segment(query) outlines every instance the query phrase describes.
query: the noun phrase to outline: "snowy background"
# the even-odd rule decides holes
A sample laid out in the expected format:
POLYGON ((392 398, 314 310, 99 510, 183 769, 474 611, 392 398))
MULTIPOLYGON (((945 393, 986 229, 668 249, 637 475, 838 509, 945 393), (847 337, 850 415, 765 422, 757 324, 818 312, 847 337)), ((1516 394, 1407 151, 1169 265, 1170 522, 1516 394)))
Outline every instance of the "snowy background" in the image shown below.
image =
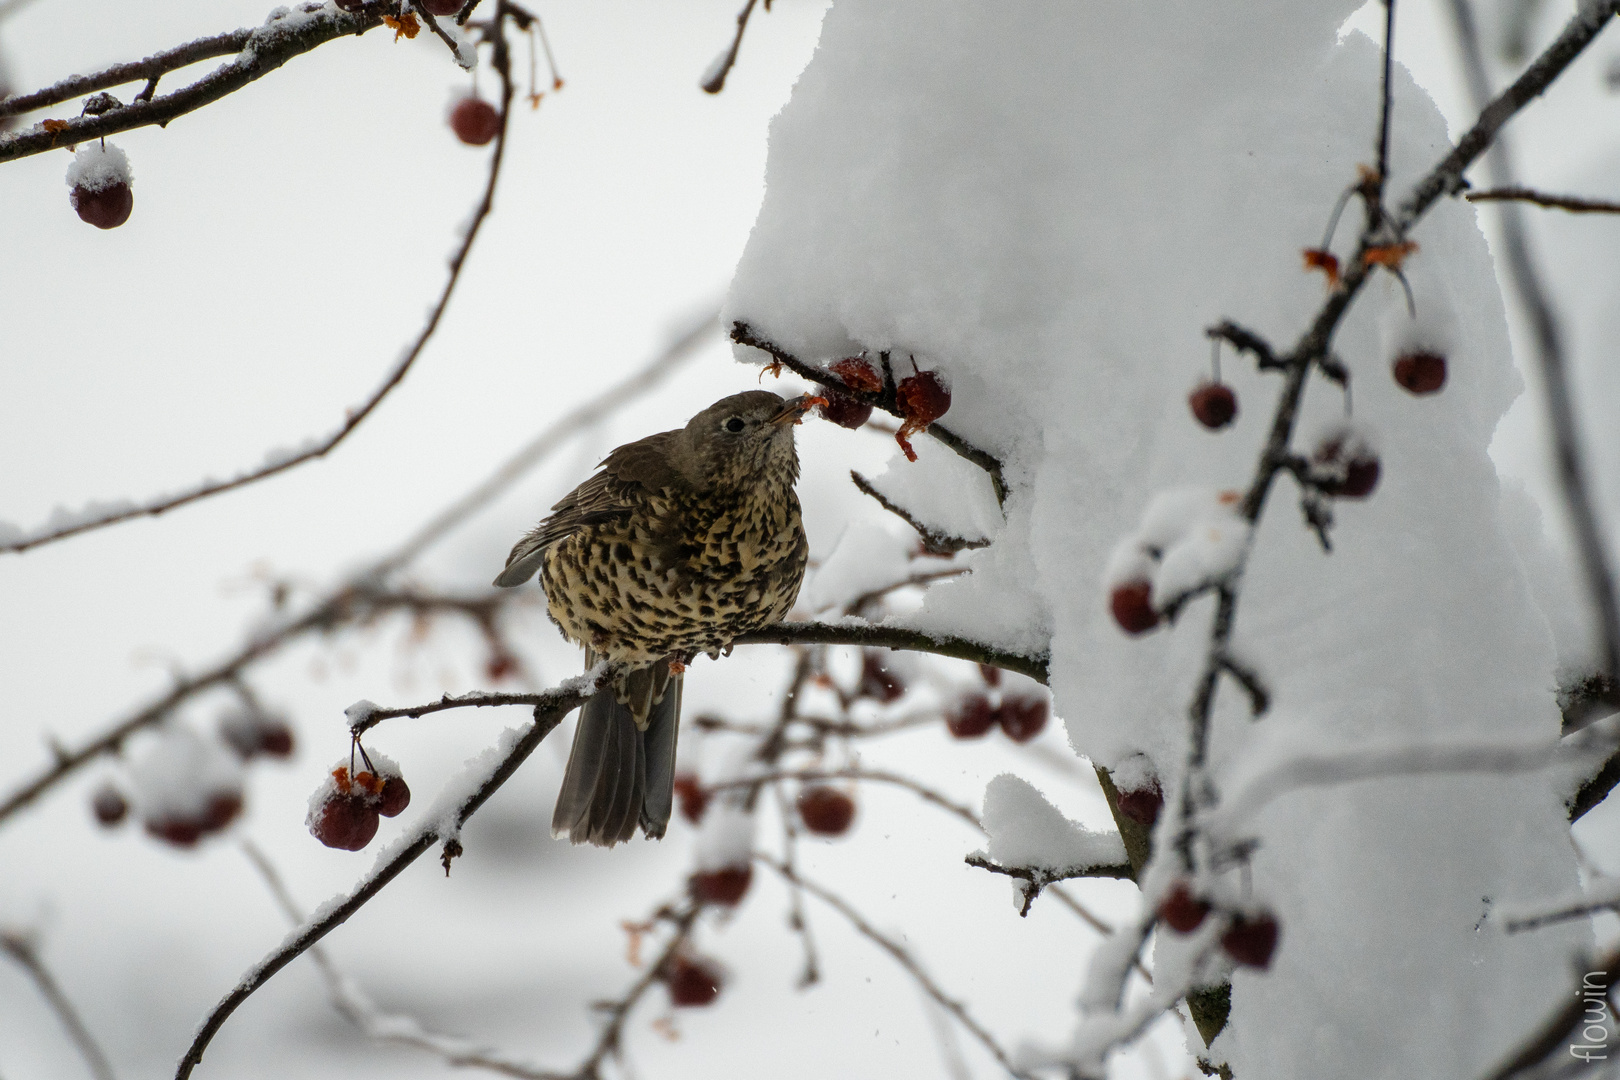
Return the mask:
MULTIPOLYGON (((1142 751, 1170 770, 1206 611, 1195 605, 1177 631, 1130 642, 1106 620, 1101 568, 1158 489, 1245 484, 1274 389, 1241 361, 1223 364, 1245 409, 1234 429, 1212 437, 1187 418, 1183 396, 1208 365, 1201 327, 1224 315, 1291 343, 1322 289, 1296 262, 1372 142, 1378 49, 1343 27, 1377 28, 1353 3, 1180 10, 846 4, 780 3, 756 15, 725 93, 710 98, 695 83, 734 27, 731 4, 561 4, 541 9, 568 87, 515 118, 498 205, 441 331, 399 391, 332 457, 249 490, 0 561, 0 791, 44 765, 48 738, 75 745, 237 644, 266 611, 268 578, 291 578, 308 597, 392 546, 558 415, 633 369, 730 286, 728 310, 812 359, 894 346, 953 377, 952 426, 1006 458, 1013 487, 1006 525, 967 581, 938 586, 917 619, 1012 645, 1052 644, 1058 724, 1023 748, 999 738, 957 743, 931 723, 861 747, 865 762, 918 776, 972 807, 1006 771, 1033 782, 1070 818, 1103 829, 1110 818, 1079 749, 1110 765, 1142 751)), ((135 214, 110 233, 81 224, 66 203, 64 152, 0 166, 0 518, 31 528, 60 506, 154 493, 236 470, 338 424, 411 338, 484 177, 485 153, 460 146, 442 123, 447 101, 469 84, 438 42, 375 33, 322 47, 225 101, 170 125, 116 136, 135 170, 135 214)), ((1232 697, 1215 726, 1218 768, 1314 746, 1424 738, 1552 735, 1554 669, 1583 659, 1582 623, 1559 593, 1558 559, 1536 547, 1538 502, 1559 550, 1533 391, 1517 398, 1511 337, 1471 208, 1444 204, 1420 227, 1411 276, 1423 326, 1408 328, 1399 290, 1375 281, 1338 346, 1356 374, 1356 416, 1379 436, 1385 480, 1369 502, 1341 507, 1334 556, 1321 557, 1283 486, 1261 530, 1238 640, 1279 694, 1275 713, 1253 728, 1232 697), (1439 398, 1412 400, 1383 375, 1389 343, 1411 332, 1445 339, 1453 378, 1439 398)), ((1567 892, 1577 865, 1545 781, 1390 780, 1281 799, 1261 816, 1254 889, 1282 915, 1285 941, 1270 976, 1239 975, 1229 1046, 1240 1075, 1472 1075, 1561 991, 1577 930, 1512 941, 1474 930, 1482 896, 1567 892)), ((94 826, 87 809, 95 768, 0 829, 0 925, 38 928, 43 955, 125 1076, 166 1076, 208 1007, 285 932, 280 914, 234 838, 259 844, 306 908, 348 888, 373 858, 321 849, 301 822, 307 795, 346 748, 342 710, 360 697, 399 705, 487 685, 477 636, 446 623, 422 640, 403 617, 342 640, 291 647, 252 678, 299 730, 295 759, 250 768, 244 821, 190 853, 94 826)), ((675 891, 692 861, 692 830, 606 853, 552 843, 545 828, 566 742, 556 737, 474 821, 451 879, 425 860, 327 941, 334 959, 388 1007, 561 1070, 589 1046, 591 1003, 632 981, 621 927, 675 891)), ((894 964, 811 900, 824 982, 796 993, 800 956, 778 884, 759 874, 747 902, 700 938, 732 975, 714 1008, 681 1012, 674 1041, 650 1027, 661 997, 629 1026, 633 1059, 644 1076, 952 1076, 935 1012, 894 964)), ((1008 882, 961 864, 984 838, 904 791, 870 788, 850 839, 806 848, 803 865, 907 946, 1007 1044, 1062 1041, 1096 933, 1049 899, 1018 920, 1008 882)), ((514 538, 613 445, 668 426, 756 379, 717 338, 666 387, 579 438, 426 557, 419 578, 468 591, 485 586, 514 538)), ((846 482, 853 467, 961 530, 999 528, 956 461, 923 438, 911 467, 883 434, 803 426, 805 519, 816 558, 905 532, 846 482)), ((226 1075, 441 1075, 442 1062, 369 1044, 330 1009, 312 966, 296 962, 227 1023, 202 1067, 226 1075)), ((263 19, 242 1, 145 9, 37 0, 0 22, 0 51, 18 89, 263 19)), ((1618 221, 1541 214, 1533 219, 1569 328, 1605 512, 1620 522, 1620 441, 1613 438, 1618 221)), ((1613 31, 1511 130, 1524 179, 1546 189, 1620 198, 1613 31)), ((1393 185, 1400 191, 1468 117, 1438 4, 1401 9, 1393 185)), ((390 723, 370 740, 402 764, 421 800, 520 716, 479 711, 390 723)), ((20 971, 0 966, 0 1077, 72 1077, 84 1070, 20 971)), ((786 676, 784 654, 760 647, 694 670, 685 711, 765 719, 786 676)), ((578 669, 535 603, 512 628, 537 683, 550 684, 578 669)), ((1169 1021, 1114 1067, 1124 1076, 1183 1076, 1192 1066, 1169 1021)), ((1575 830, 1585 856, 1620 870, 1614 813, 1599 809, 1575 830)), ((1079 893, 1112 922, 1135 911, 1135 886, 1096 882, 1079 893)), ((1343 413, 1337 392, 1315 387, 1306 435, 1343 413)), ((205 727, 229 702, 201 699, 186 718, 205 727)), ((1544 41, 1568 13, 1550 4, 1536 23, 1544 41)), ((967 665, 930 664, 939 680, 972 681, 967 665)), ((971 1075, 995 1076, 993 1063, 964 1043, 971 1075)), ((848 592, 830 579, 808 590, 807 605, 848 592)))

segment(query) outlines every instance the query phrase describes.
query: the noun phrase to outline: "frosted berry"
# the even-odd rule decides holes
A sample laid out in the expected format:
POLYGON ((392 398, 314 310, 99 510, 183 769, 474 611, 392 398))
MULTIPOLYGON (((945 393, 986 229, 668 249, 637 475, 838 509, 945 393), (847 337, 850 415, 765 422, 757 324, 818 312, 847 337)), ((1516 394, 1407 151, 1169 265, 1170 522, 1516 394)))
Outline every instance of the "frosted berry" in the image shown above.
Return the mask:
POLYGON ((696 872, 691 876, 689 884, 692 895, 701 902, 732 906, 736 905, 748 891, 752 877, 752 865, 746 864, 723 867, 717 870, 696 872))
POLYGON ((1203 383, 1193 390, 1188 399, 1191 410, 1198 422, 1208 429, 1217 430, 1230 424, 1236 417, 1238 410, 1236 396, 1229 386, 1218 383, 1203 383))
POLYGON ((875 393, 883 389, 883 381, 872 366, 865 360, 859 357, 847 357, 839 360, 830 365, 830 370, 840 378, 846 386, 856 390, 875 393))
POLYGON ((1313 461, 1326 476, 1318 481, 1320 488, 1326 495, 1349 498, 1364 498, 1374 490, 1380 477, 1381 467, 1378 457, 1371 449, 1357 441, 1353 441, 1347 446, 1345 436, 1331 438, 1322 443, 1313 455, 1313 461))
POLYGON ((1239 914, 1233 917, 1232 925, 1221 935, 1221 945, 1228 955, 1239 964, 1264 969, 1268 968, 1277 945, 1280 932, 1277 920, 1267 912, 1253 915, 1239 914))
POLYGON ((133 194, 129 185, 118 181, 94 191, 82 186, 74 186, 70 192, 70 202, 80 218, 84 221, 104 230, 118 227, 125 223, 131 215, 133 203, 133 194))
POLYGON ((408 785, 401 776, 389 776, 383 779, 376 806, 377 813, 386 817, 394 817, 405 810, 410 803, 411 795, 408 785))
POLYGON ((241 813, 243 801, 240 792, 226 791, 210 795, 199 823, 204 833, 222 830, 241 813))
POLYGON ((664 977, 673 1005, 679 1007, 707 1006, 717 997, 724 982, 723 974, 714 963, 693 957, 677 956, 670 963, 664 977))
POLYGON ((1157 912, 1159 920, 1178 933, 1186 934, 1196 930, 1203 922, 1211 910, 1208 902, 1194 895, 1188 883, 1182 879, 1174 883, 1161 901, 1157 912))
POLYGON ((709 801, 710 794, 701 784, 698 778, 691 774, 682 774, 675 777, 673 783, 674 793, 678 800, 681 814, 686 820, 695 825, 701 821, 709 801))
POLYGON ((458 15, 463 5, 462 0, 422 0, 422 7, 430 14, 436 17, 450 17, 458 15))
POLYGON ((360 791, 352 791, 348 793, 335 794, 325 801, 309 822, 310 832, 326 846, 343 850, 356 851, 365 847, 375 835, 380 824, 377 810, 360 791))
POLYGON ((121 792, 109 782, 100 787, 94 794, 91 801, 92 810, 97 821, 102 825, 110 828, 121 823, 127 815, 129 808, 128 802, 121 792))
POLYGON ((1401 355, 1393 362, 1392 369, 1394 379, 1403 388, 1415 395, 1425 395, 1435 393, 1443 387, 1447 376, 1447 362, 1444 356, 1429 351, 1418 351, 1401 355))
POLYGON ((1006 736, 1018 743, 1028 742, 1037 736, 1045 727, 1049 712, 1048 703, 1044 696, 1020 696, 1005 698, 995 715, 1006 736))
POLYGON ((825 401, 816 408, 822 418, 848 429, 858 429, 867 422, 873 412, 873 406, 828 387, 824 387, 822 391, 825 401))
POLYGON ((863 650, 861 679, 856 692, 858 697, 873 698, 884 703, 890 703, 902 697, 906 691, 905 683, 889 668, 881 650, 863 650))
POLYGON ((840 836, 848 830, 853 820, 856 808, 853 799, 842 791, 829 786, 818 785, 804 788, 797 797, 796 804, 799 815, 808 831, 821 836, 840 836))
POLYGON ((1137 636, 1152 629, 1160 623, 1160 617, 1151 604, 1151 583, 1144 580, 1133 580, 1117 586, 1112 590, 1110 597, 1110 609, 1115 620, 1124 631, 1137 636))
POLYGON ((937 373, 930 371, 921 371, 902 380, 897 387, 897 401, 903 416, 909 421, 925 426, 946 413, 951 406, 951 393, 937 373))
POLYGON ((997 722, 997 714, 988 697, 982 694, 971 694, 961 700, 956 707, 946 718, 947 728, 952 736, 959 739, 982 738, 997 722))
POLYGON ((450 116, 450 124, 457 137, 465 144, 476 146, 486 145, 495 138, 500 129, 500 119, 497 110, 488 102, 476 97, 468 96, 457 103, 450 116))
POLYGON ((1118 792, 1118 804, 1120 813, 1126 817, 1143 825, 1151 827, 1156 823, 1164 803, 1164 799, 1161 787, 1155 780, 1148 786, 1140 789, 1118 792))

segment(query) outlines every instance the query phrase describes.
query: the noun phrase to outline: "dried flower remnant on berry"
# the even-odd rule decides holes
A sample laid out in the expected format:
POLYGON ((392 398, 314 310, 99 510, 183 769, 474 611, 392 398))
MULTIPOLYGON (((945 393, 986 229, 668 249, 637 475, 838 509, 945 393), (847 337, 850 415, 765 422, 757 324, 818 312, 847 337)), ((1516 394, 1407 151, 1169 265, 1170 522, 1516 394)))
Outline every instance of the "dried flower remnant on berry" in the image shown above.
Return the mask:
POLYGON ((1308 248, 1303 251, 1304 265, 1307 271, 1319 270, 1323 272, 1328 286, 1331 288, 1336 286, 1340 280, 1339 269, 1339 262, 1336 256, 1326 249, 1308 248))

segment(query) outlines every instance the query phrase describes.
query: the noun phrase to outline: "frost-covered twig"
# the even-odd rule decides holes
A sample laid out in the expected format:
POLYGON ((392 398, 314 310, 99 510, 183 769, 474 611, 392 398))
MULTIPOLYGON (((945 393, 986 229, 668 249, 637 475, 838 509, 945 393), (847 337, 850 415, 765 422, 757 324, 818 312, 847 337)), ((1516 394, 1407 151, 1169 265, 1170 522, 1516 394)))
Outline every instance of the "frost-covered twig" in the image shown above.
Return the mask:
POLYGON ((547 703, 535 706, 533 723, 498 753, 495 761, 475 787, 439 815, 431 815, 412 833, 381 854, 375 867, 350 894, 339 902, 323 905, 314 916, 286 938, 285 942, 253 967, 209 1014, 177 1067, 176 1080, 186 1080, 200 1061, 209 1043, 235 1009, 286 965, 305 952, 350 917, 423 854, 442 841, 448 845, 456 840, 466 821, 500 788, 568 713, 588 700, 591 692, 573 687, 560 687, 547 693, 547 703))
POLYGON ((773 870, 786 881, 803 889, 841 914, 856 931, 885 951, 901 965, 924 992, 944 1009, 965 1029, 974 1036, 1011 1076, 1023 1078, 1028 1075, 1015 1067, 1010 1056, 989 1033, 968 1012, 964 1005, 946 994, 904 947, 878 931, 845 900, 824 887, 805 878, 794 870, 766 856, 756 853, 753 859, 773 870))
POLYGON ((836 623, 804 622, 785 622, 741 635, 734 639, 734 644, 802 644, 847 645, 915 651, 973 661, 1019 673, 1046 684, 1048 676, 1048 657, 1044 654, 1033 656, 1010 652, 979 642, 946 634, 937 634, 890 625, 844 620, 836 623))
POLYGON ((919 522, 908 511, 894 503, 885 496, 865 477, 853 469, 850 474, 853 482, 859 490, 876 500, 881 507, 899 517, 918 532, 925 552, 935 555, 950 555, 962 550, 988 547, 991 541, 983 539, 970 540, 945 533, 919 522))
POLYGON ((154 80, 166 73, 210 57, 235 54, 237 58, 176 92, 133 101, 102 113, 37 125, 0 136, 0 163, 144 126, 162 125, 213 102, 274 71, 294 57, 340 37, 362 34, 383 24, 380 12, 344 12, 333 5, 305 4, 296 10, 279 9, 263 26, 195 41, 133 63, 118 65, 92 75, 71 77, 44 89, 0 101, 0 117, 38 109, 99 90, 143 79, 154 80))
MULTIPOLYGON (((378 1043, 408 1046, 433 1054, 452 1066, 481 1068, 526 1080, 559 1080, 558 1074, 517 1061, 460 1037, 431 1032, 409 1015, 385 1012, 355 981, 340 971, 321 945, 313 945, 307 953, 320 972, 334 1009, 364 1034, 378 1043)), ((279 907, 294 926, 302 925, 306 918, 270 860, 252 841, 243 840, 242 850, 264 879, 279 907)))
POLYGON ((1546 194, 1523 186, 1505 185, 1486 190, 1468 192, 1463 196, 1467 201, 1476 203, 1509 201, 1524 202, 1547 208, 1560 209, 1574 213, 1620 213, 1620 202, 1600 200, 1581 197, 1546 194))
MULTIPOLYGON (((342 425, 324 439, 293 452, 270 454, 265 465, 222 482, 205 482, 180 493, 161 497, 141 505, 120 505, 112 509, 19 536, 8 536, 0 530, 0 554, 22 552, 48 543, 144 516, 157 516, 184 505, 263 480, 330 453, 371 414, 407 374, 438 327, 481 227, 491 211, 504 157, 513 90, 504 35, 495 32, 493 63, 502 80, 498 130, 483 193, 458 247, 449 260, 449 273, 438 299, 417 336, 377 388, 363 402, 348 411, 342 425)), ((335 21, 342 26, 319 40, 327 40, 353 28, 349 25, 358 17, 324 6, 313 13, 285 16, 299 24, 262 46, 250 38, 243 48, 242 57, 276 56, 272 46, 283 38, 298 41, 335 21)), ((97 120, 150 103, 137 102, 125 108, 81 119, 97 120)), ((21 136, 0 136, 0 161, 4 161, 7 141, 21 136)), ((274 21, 253 34, 271 31, 280 24, 274 21)), ((108 132, 93 132, 65 142, 108 132)))
MULTIPOLYGON (((839 393, 871 405, 901 419, 906 419, 898 404, 895 387, 889 381, 880 392, 867 391, 845 384, 829 371, 818 369, 789 353, 744 322, 733 322, 730 335, 733 342, 759 349, 771 356, 773 361, 788 368, 806 379, 823 385, 836 384, 839 393)), ((993 455, 971 444, 940 423, 934 421, 925 428, 927 433, 962 457, 981 468, 989 475, 999 503, 1005 501, 1007 491, 1001 461, 993 455)))
MULTIPOLYGON (((475 708, 517 705, 540 706, 552 700, 555 691, 536 693, 473 692, 454 696, 446 694, 436 701, 417 706, 393 708, 380 708, 365 702, 351 708, 350 733, 357 737, 384 720, 403 717, 417 717, 456 708, 475 708)), ((580 685, 586 685, 590 680, 569 680, 568 686, 578 681, 580 685)))
MULTIPOLYGON (((1568 376, 1564 337, 1550 297, 1535 266, 1519 204, 1509 201, 1498 206, 1507 276, 1530 320, 1541 373, 1559 483, 1576 539, 1588 595, 1597 615, 1604 674, 1620 680, 1620 605, 1609 560, 1607 540, 1590 495, 1589 469, 1584 460, 1568 376)), ((1451 0, 1450 6, 1471 94, 1482 111, 1481 120, 1516 99, 1513 92, 1540 68, 1549 67, 1548 56, 1561 47, 1572 58, 1620 8, 1615 0, 1583 6, 1555 43, 1511 88, 1488 105, 1488 79, 1469 0, 1451 0)), ((1491 146, 1485 164, 1494 184, 1513 185, 1512 158, 1505 144, 1497 140, 1491 146)))
POLYGON ((39 957, 34 935, 26 931, 10 928, 0 928, 0 952, 9 957, 27 972, 41 995, 64 1028, 96 1080, 114 1080, 115 1075, 109 1061, 74 1008, 39 957))
MULTIPOLYGON (((732 41, 727 51, 719 56, 706 74, 700 86, 706 93, 717 94, 723 90, 726 79, 737 60, 743 37, 751 15, 758 0, 746 0, 745 5, 736 17, 736 30, 732 41)), ((770 0, 766 0, 766 10, 769 10, 770 0)))
POLYGON ((1026 915, 1035 898, 1046 887, 1057 882, 1082 878, 1100 878, 1122 880, 1133 880, 1131 867, 1127 864, 1094 865, 1059 868, 1016 866, 1003 866, 979 854, 970 854, 963 859, 970 866, 1028 882, 1030 886, 1026 891, 1025 902, 1020 914, 1026 915))
MULTIPOLYGON (((1573 1049, 1572 1034, 1587 1021, 1588 1011, 1591 1007, 1606 1008, 1609 991, 1620 977, 1620 950, 1615 950, 1578 968, 1575 992, 1568 995, 1566 1004, 1557 1009, 1520 1047, 1497 1068, 1486 1074, 1487 1080, 1511 1080, 1516 1077, 1539 1074, 1538 1066, 1573 1049)), ((1605 1055, 1587 1059, 1583 1066, 1605 1059, 1605 1055)), ((1607 1050, 1608 1038, 1593 1050, 1607 1050)), ((1614 1029, 1605 1025, 1605 1037, 1614 1029)))

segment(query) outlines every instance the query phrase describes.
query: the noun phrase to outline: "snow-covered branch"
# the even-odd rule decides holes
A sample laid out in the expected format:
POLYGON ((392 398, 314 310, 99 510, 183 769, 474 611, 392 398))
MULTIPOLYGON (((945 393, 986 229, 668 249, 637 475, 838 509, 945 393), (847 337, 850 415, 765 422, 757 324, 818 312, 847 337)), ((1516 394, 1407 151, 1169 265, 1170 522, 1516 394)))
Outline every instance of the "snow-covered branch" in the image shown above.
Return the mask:
POLYGON ((446 846, 446 860, 459 848, 459 834, 466 821, 508 780, 563 718, 590 697, 590 692, 571 685, 547 692, 545 704, 535 705, 533 722, 523 731, 510 731, 502 744, 470 763, 463 783, 453 785, 413 834, 402 838, 379 856, 376 867, 346 896, 327 903, 246 974, 209 1014, 177 1067, 176 1080, 186 1080, 200 1061, 210 1041, 237 1007, 291 961, 301 955, 356 912, 425 852, 441 842, 446 846))
POLYGON ((835 623, 805 622, 785 622, 741 635, 734 639, 734 644, 785 644, 849 645, 915 651, 977 662, 1025 675, 1044 684, 1047 679, 1048 658, 1008 652, 983 643, 952 635, 926 632, 885 624, 874 624, 851 618, 835 623))

